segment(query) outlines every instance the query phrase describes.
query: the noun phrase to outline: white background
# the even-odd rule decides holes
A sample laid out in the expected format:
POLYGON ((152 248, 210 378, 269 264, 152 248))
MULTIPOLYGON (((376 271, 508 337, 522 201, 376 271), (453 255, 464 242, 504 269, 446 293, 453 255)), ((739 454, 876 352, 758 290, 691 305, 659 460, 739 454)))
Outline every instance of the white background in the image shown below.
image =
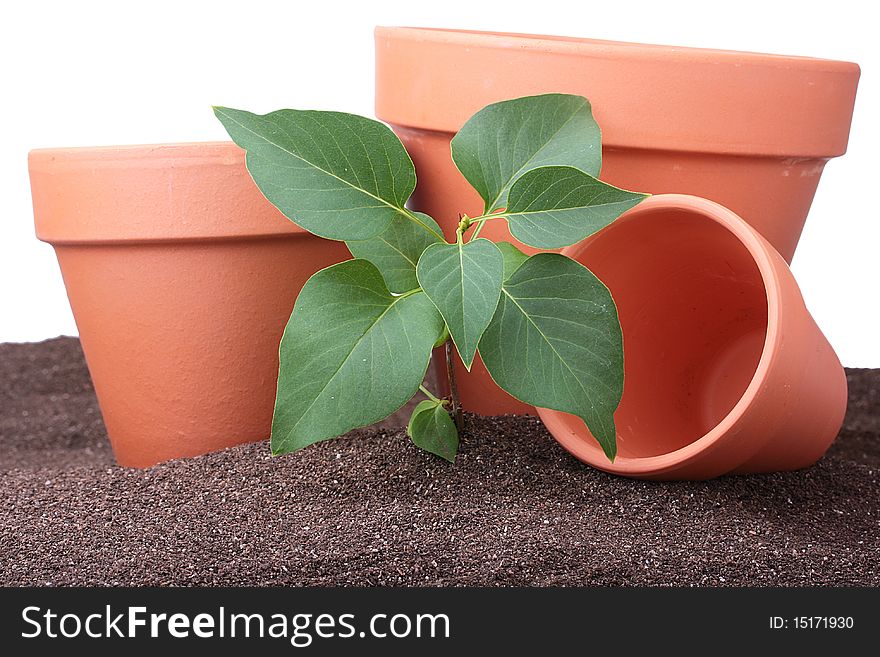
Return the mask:
POLYGON ((848 154, 829 163, 821 182, 793 265, 808 306, 847 366, 880 367, 879 218, 874 194, 877 188, 880 47, 874 2, 852 0, 783 2, 743 0, 730 4, 705 0, 600 0, 505 2, 482 0, 321 2, 311 0, 210 2, 165 1, 100 3, 76 1, 5 3, 0 26, 0 111, 0 179, 3 209, 0 237, 0 341, 33 341, 76 331, 52 249, 34 239, 26 158, 28 149, 40 147, 102 145, 227 139, 210 108, 215 103, 262 112, 284 107, 346 110, 371 116, 373 112, 373 26, 406 25, 525 32, 825 57, 858 62, 862 71, 848 154))

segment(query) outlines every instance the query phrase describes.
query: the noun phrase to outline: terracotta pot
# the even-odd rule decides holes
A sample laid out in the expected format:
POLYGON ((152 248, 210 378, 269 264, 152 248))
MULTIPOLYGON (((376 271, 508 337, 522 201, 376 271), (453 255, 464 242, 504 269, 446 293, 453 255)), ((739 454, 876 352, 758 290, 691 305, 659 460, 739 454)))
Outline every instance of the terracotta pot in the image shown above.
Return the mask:
POLYGON ((30 153, 29 162, 37 236, 54 246, 107 429, 119 464, 141 468, 167 459, 195 455, 269 437, 278 365, 278 344, 298 291, 314 271, 349 257, 343 244, 315 238, 288 221, 262 196, 245 169, 244 152, 230 142, 147 146, 38 150, 30 153))
MULTIPOLYGON (((448 141, 471 115, 489 103, 520 96, 552 92, 576 93, 588 97, 603 133, 603 180, 624 188, 657 194, 670 192, 700 195, 724 204, 752 224, 790 261, 826 161, 845 152, 859 73, 857 64, 818 59, 542 36, 412 28, 378 28, 376 32, 376 109, 378 117, 392 125, 416 163, 419 183, 411 204, 435 217, 449 237, 453 236, 459 212, 480 213, 483 203, 451 163, 448 141)), ((468 409, 485 414, 527 412, 529 408, 498 390, 478 363, 470 376, 458 366, 461 395, 468 409)), ((480 236, 513 241, 503 222, 488 222, 480 236)))
POLYGON ((554 437, 577 458, 597 468, 627 476, 657 479, 703 479, 725 474, 799 469, 815 462, 834 440, 842 423, 848 398, 845 374, 833 350, 809 314, 787 263, 763 237, 733 212, 713 202, 687 195, 659 195, 646 200, 606 229, 563 252, 589 267, 610 289, 617 302, 624 339, 626 388, 617 415, 619 455, 612 465, 580 419, 560 412, 539 408, 541 418, 554 437))

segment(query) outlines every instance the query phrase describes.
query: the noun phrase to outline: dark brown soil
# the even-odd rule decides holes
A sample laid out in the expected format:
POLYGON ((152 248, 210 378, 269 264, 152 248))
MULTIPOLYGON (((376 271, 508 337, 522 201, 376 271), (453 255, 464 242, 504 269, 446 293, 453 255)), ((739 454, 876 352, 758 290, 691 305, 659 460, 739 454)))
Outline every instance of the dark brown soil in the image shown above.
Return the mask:
POLYGON ((77 340, 65 338, 29 345, 0 345, 0 585, 214 585, 879 585, 880 575, 880 370, 849 370, 850 405, 845 428, 827 456, 813 468, 795 473, 729 478, 699 483, 648 483, 613 477, 583 466, 558 447, 534 417, 468 418, 472 431, 454 468, 413 448, 400 430, 361 431, 286 457, 270 458, 265 442, 139 471, 114 466, 77 340))

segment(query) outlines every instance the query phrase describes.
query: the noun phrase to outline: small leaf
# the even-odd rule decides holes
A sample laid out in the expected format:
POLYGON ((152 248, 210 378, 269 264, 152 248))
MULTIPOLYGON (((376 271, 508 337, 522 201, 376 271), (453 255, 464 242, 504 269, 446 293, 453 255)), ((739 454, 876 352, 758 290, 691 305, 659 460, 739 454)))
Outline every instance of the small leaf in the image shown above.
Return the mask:
POLYGON ((529 257, 521 251, 515 246, 508 242, 499 242, 495 244, 503 254, 504 269, 503 278, 506 282, 515 272, 529 257))
POLYGON ((434 345, 434 349, 442 346, 449 340, 450 336, 448 329, 444 321, 443 331, 437 339, 434 345))
POLYGON ((395 217, 383 233, 368 240, 345 242, 353 257, 366 259, 374 263, 382 273, 391 292, 401 293, 417 288, 416 267, 420 256, 429 245, 444 241, 442 231, 432 217, 419 212, 412 212, 419 221, 402 216, 395 217))
POLYGON ((454 423, 449 414, 441 404, 431 400, 423 400, 414 409, 407 427, 407 433, 415 445, 454 464, 459 444, 459 437, 454 423))
POLYGON ((382 233, 394 218, 407 215, 403 207, 415 187, 416 178, 413 163, 400 141, 388 127, 376 121, 355 115, 337 112, 282 110, 263 115, 216 106, 213 110, 235 143, 247 151, 247 168, 260 190, 283 214, 306 230, 322 237, 338 240, 365 240, 382 233))
POLYGON ((281 342, 279 376, 271 443, 274 454, 290 452, 385 418, 412 398, 424 378, 434 342, 443 329, 443 321, 433 304, 422 291, 394 297, 388 290, 378 269, 370 261, 355 259, 331 266, 314 274, 301 290, 281 342))
POLYGON ((417 269, 417 277, 422 288, 443 316, 452 338, 467 369, 471 367, 481 337, 492 318, 499 300, 504 268, 503 257, 496 245, 488 240, 481 238, 462 244, 435 244, 428 247, 420 258, 417 269))
POLYGON ((547 166, 531 170, 515 181, 509 193, 508 206, 504 214, 508 220, 511 234, 520 241, 534 247, 548 249, 560 248, 578 242, 608 225, 622 214, 642 201, 647 195, 623 190, 603 182, 575 168, 564 166, 547 166))
POLYGON ((515 180, 529 170, 546 165, 571 165, 598 177, 601 165, 601 132, 592 115, 590 103, 584 97, 565 94, 547 94, 504 101, 489 105, 472 116, 453 139, 451 145, 452 157, 458 169, 484 200, 486 212, 506 205, 508 190, 515 180))
POLYGON ((616 434, 613 415, 621 399, 623 388, 623 343, 616 307, 609 291, 587 268, 562 255, 543 253, 528 258, 504 284, 497 310, 481 341, 480 354, 493 380, 502 388, 525 403, 571 413, 582 418, 609 458, 613 460, 616 453, 616 434))

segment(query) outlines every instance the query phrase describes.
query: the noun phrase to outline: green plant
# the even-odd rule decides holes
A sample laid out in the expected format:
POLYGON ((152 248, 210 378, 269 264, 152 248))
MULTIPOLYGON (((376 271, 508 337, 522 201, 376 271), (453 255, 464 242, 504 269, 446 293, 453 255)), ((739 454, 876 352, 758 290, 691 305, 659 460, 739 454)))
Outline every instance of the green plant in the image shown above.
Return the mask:
POLYGON ((290 219, 317 236, 344 241, 355 258, 317 272, 302 288, 281 342, 279 378, 271 441, 273 454, 290 452, 385 418, 409 401, 420 388, 427 398, 414 409, 407 431, 416 445, 453 462, 463 424, 452 369, 453 343, 468 370, 478 350, 491 376, 500 387, 524 402, 581 416, 610 459, 617 453, 614 418, 623 388, 623 345, 616 309, 609 291, 585 266, 554 252, 527 256, 511 243, 494 243, 478 235, 487 221, 507 221, 514 238, 538 249, 554 249, 575 243, 602 228, 646 197, 598 181, 601 158, 600 131, 587 100, 576 95, 550 94, 498 102, 476 113, 453 139, 451 149, 455 165, 485 201, 484 213, 476 217, 461 216, 453 243, 448 243, 435 219, 405 207, 416 183, 415 167, 402 144, 386 125, 360 116, 335 112, 282 110, 262 115, 216 106, 215 113, 235 142, 247 151, 247 167, 261 191, 290 219), (451 380, 453 421, 446 407, 451 405, 422 386, 433 347, 445 344, 451 380))

